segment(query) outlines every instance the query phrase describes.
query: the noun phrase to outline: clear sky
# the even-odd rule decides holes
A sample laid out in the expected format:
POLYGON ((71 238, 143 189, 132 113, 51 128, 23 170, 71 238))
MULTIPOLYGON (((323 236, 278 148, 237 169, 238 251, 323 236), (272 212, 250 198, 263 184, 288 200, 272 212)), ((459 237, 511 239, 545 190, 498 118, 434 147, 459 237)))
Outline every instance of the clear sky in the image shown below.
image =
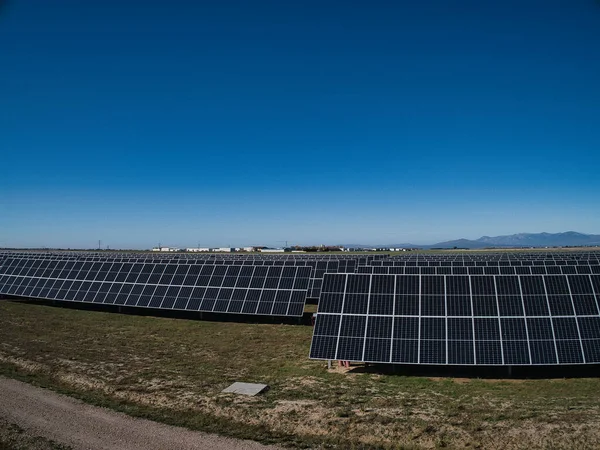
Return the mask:
POLYGON ((593 0, 540 0, 306 1, 0 0, 0 246, 96 247, 99 239, 112 248, 148 248, 158 244, 177 246, 215 246, 360 243, 368 244, 431 243, 455 238, 543 231, 600 233, 600 2, 593 0))

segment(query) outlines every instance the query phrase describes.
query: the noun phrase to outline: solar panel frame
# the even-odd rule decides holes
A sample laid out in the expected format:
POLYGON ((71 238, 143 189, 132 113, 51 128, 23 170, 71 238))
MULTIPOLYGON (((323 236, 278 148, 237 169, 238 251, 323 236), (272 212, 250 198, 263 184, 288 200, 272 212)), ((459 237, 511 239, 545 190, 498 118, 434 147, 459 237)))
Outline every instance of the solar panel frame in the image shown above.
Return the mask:
POLYGON ((140 271, 133 282, 126 281, 135 266, 131 263, 106 260, 96 266, 98 271, 88 270, 81 280, 79 274, 84 272, 85 262, 74 263, 72 268, 77 270, 64 270, 68 261, 60 260, 50 260, 40 277, 30 277, 26 275, 39 265, 35 259, 18 258, 2 264, 0 294, 22 296, 26 293, 28 297, 41 299, 156 308, 192 310, 202 312, 287 316, 302 317, 312 270, 310 266, 283 265, 271 266, 253 266, 204 264, 200 266, 187 264, 171 263, 146 264, 136 268, 140 271), (243 267, 248 267, 251 271, 246 288, 237 287, 237 281, 243 267), (199 276, 188 279, 196 282, 192 285, 183 285, 189 272, 199 272, 199 276), (203 293, 199 301, 190 302, 193 294, 203 293), (187 299, 180 299, 180 292, 185 292, 187 299), (204 285, 198 285, 203 276, 204 285), (237 297, 232 299, 237 288, 237 297), (246 295, 239 301, 241 293, 246 295), (78 290, 71 290, 74 285, 78 290))
POLYGON ((336 359, 377 363, 457 365, 525 365, 600 364, 600 309, 596 289, 600 284, 600 276, 594 274, 578 275, 468 275, 469 295, 461 296, 465 311, 456 315, 448 314, 449 298, 465 294, 465 279, 452 275, 420 275, 326 274, 310 352, 311 359, 336 359), (376 285, 387 277, 387 290, 393 285, 394 300, 391 314, 381 314, 371 308, 372 295, 379 299, 381 286, 373 290, 373 277, 376 285), (576 295, 584 295, 587 303, 586 316, 578 313, 571 284, 577 284, 576 295), (427 306, 434 296, 439 295, 442 281, 444 288, 444 306, 427 306), (368 293, 356 293, 356 285, 365 285, 364 276, 370 277, 368 293), (491 301, 477 315, 475 302, 484 301, 489 296, 491 301), (352 298, 356 295, 362 296, 363 310, 358 309, 352 298), (406 310, 406 303, 417 297, 419 304, 406 310), (506 309, 500 306, 506 296, 512 306, 506 309), (557 306, 551 306, 552 297, 558 297, 557 306), (526 306, 529 296, 533 298, 531 307, 526 306), (376 324, 379 329, 371 330, 370 323, 376 324), (516 298, 520 299, 522 304, 517 307, 516 298), (544 309, 539 302, 543 298, 545 302, 544 309), (418 277, 418 287, 413 281, 418 277))

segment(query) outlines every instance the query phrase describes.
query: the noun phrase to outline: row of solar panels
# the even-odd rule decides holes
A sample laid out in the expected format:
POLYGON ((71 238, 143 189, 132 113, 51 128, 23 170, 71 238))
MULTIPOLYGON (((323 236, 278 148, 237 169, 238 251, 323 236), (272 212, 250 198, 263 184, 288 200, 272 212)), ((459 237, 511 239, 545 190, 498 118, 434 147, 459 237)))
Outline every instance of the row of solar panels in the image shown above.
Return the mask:
POLYGON ((0 294, 15 296, 55 300, 194 311, 243 314, 298 316, 303 314, 312 267, 285 267, 155 264, 141 265, 138 272, 133 270, 133 263, 128 270, 123 270, 124 264, 100 264, 99 269, 109 265, 108 270, 82 269, 87 263, 65 262, 62 269, 40 269, 24 266, 0 266, 0 294))
POLYGON ((222 259, 235 260, 300 260, 304 259, 313 260, 332 260, 355 259, 359 258, 369 261, 387 258, 388 254, 357 255, 355 254, 323 254, 317 253, 295 254, 241 254, 231 253, 217 254, 195 253, 176 254, 146 253, 104 253, 98 254, 87 252, 64 252, 60 253, 44 252, 34 252, 0 251, 0 258, 5 257, 43 258, 50 259, 79 259, 86 258, 91 260, 116 259, 150 259, 171 260, 176 261, 182 259, 203 259, 218 260, 222 259))
MULTIPOLYGON (((310 276, 308 298, 319 298, 322 279, 325 273, 354 273, 399 274, 490 274, 555 274, 600 273, 600 265, 579 264, 581 265, 484 266, 357 266, 357 261, 351 259, 337 260, 313 261, 307 260, 285 261, 252 260, 231 261, 223 260, 218 262, 214 261, 198 260, 192 261, 197 267, 221 265, 227 267, 252 266, 284 267, 293 266, 309 266, 314 269, 310 276)), ((78 279, 86 279, 87 273, 104 272, 123 272, 131 277, 135 276, 141 271, 161 273, 167 263, 163 261, 155 262, 148 260, 138 263, 129 263, 116 260, 96 262, 85 259, 73 260, 35 259, 27 258, 8 258, 3 261, 5 273, 40 277, 56 277, 60 273, 61 278, 68 279, 72 271, 78 272, 78 279)), ((180 265, 182 271, 189 264, 186 259, 172 264, 180 265)), ((231 276, 235 276, 237 269, 230 269, 231 276)), ((189 273, 198 273, 199 269, 195 269, 189 273)), ((172 281, 166 281, 162 284, 168 284, 172 281)), ((187 284, 193 284, 190 280, 187 284)))
POLYGON ((220 264, 208 261, 190 263, 186 261, 181 262, 159 262, 147 261, 136 263, 117 261, 101 261, 63 260, 39 260, 23 258, 17 259, 10 258, 1 263, 7 272, 13 273, 24 274, 29 272, 38 274, 60 270, 82 270, 105 271, 111 270, 116 271, 139 271, 143 268, 153 266, 163 267, 167 264, 173 264, 183 266, 195 266, 201 269, 204 265, 228 267, 235 267, 237 271, 240 267, 251 266, 280 268, 285 267, 301 267, 306 266, 314 269, 316 277, 321 278, 326 271, 345 272, 355 272, 356 264, 355 260, 327 261, 299 261, 294 264, 280 263, 282 264, 268 264, 274 261, 253 261, 235 262, 228 264, 220 264))
MULTIPOLYGON (((194 264, 163 262, 125 263, 117 261, 92 262, 86 259, 70 260, 19 258, 6 258, 0 266, 0 273, 5 276, 0 281, 4 286, 0 293, 54 299, 57 291, 66 291, 65 287, 45 287, 39 284, 30 289, 30 285, 36 278, 69 281, 88 281, 144 284, 169 286, 174 289, 179 286, 184 286, 181 296, 188 295, 187 287, 194 287, 229 288, 235 279, 239 279, 235 287, 240 288, 247 277, 253 277, 252 288, 258 288, 263 278, 267 279, 265 286, 270 287, 269 281, 280 277, 283 269, 283 278, 289 278, 295 267, 307 267, 302 273, 303 277, 309 274, 307 290, 304 297, 318 299, 323 276, 325 272, 354 272, 356 261, 351 259, 337 260, 313 261, 304 260, 292 265, 284 261, 273 261, 277 264, 269 265, 269 261, 257 260, 249 260, 240 265, 238 262, 228 265, 203 262, 194 264), (15 279, 16 276, 28 278, 24 281, 15 279)), ((293 315, 302 315, 304 303, 303 299, 302 308, 297 304, 284 312, 281 308, 272 309, 272 314, 293 315)), ((100 287, 95 285, 85 294, 85 299, 93 298, 95 302, 113 302, 113 295, 105 299, 93 295, 100 287)), ((136 302, 137 289, 133 289, 133 293, 127 301, 126 305, 150 306, 162 305, 158 300, 146 304, 136 302)), ((211 290, 203 294, 212 296, 207 300, 221 300, 229 294, 228 288, 218 293, 211 290)), ((80 291, 77 296, 71 292, 65 300, 80 300, 84 293, 80 291)), ((81 289, 79 285, 69 286, 69 291, 90 289, 86 283, 81 289)), ((127 292, 126 285, 120 293, 120 300, 127 292)), ((211 311, 223 312, 217 304, 216 310, 210 305, 211 311)), ((195 303, 190 302, 187 309, 197 307, 195 303)), ((236 298, 242 296, 242 292, 233 292, 236 298)), ((157 289, 155 295, 162 295, 162 289, 157 289)), ((295 294, 294 302, 298 303, 299 294, 295 294)), ((239 312, 237 308, 225 312, 239 312)), ((260 314, 267 309, 258 308, 260 314)), ((263 296, 272 295, 267 291, 263 296)), ((208 306, 200 306, 205 311, 208 306)))
POLYGON ((600 247, 587 247, 589 248, 571 249, 560 249, 556 248, 552 249, 522 249, 515 251, 511 251, 496 249, 492 249, 473 251, 474 250, 454 251, 439 251, 429 252, 417 251, 396 253, 391 257, 396 258, 418 258, 441 259, 454 259, 464 257, 486 257, 490 255, 506 258, 534 257, 546 255, 555 255, 557 254, 577 256, 582 255, 591 255, 600 253, 600 247))
POLYGON ((362 259, 368 261, 375 261, 384 260, 398 263, 403 261, 420 263, 437 262, 503 261, 509 261, 562 260, 600 260, 600 251, 546 251, 525 253, 499 252, 467 253, 409 253, 392 256, 388 254, 333 254, 311 253, 261 254, 247 254, 225 253, 221 254, 189 253, 182 254, 158 253, 128 253, 116 252, 104 253, 75 251, 71 252, 52 252, 8 251, 0 251, 0 258, 7 255, 28 257, 51 258, 59 259, 72 258, 127 259, 167 259, 171 260, 186 259, 242 259, 291 260, 311 259, 315 260, 342 259, 362 259))
POLYGON ((526 252, 492 252, 494 251, 478 252, 448 253, 424 253, 414 252, 397 255, 391 255, 385 259, 400 260, 447 261, 462 260, 499 260, 542 259, 586 259, 590 258, 597 259, 600 254, 600 250, 595 250, 591 251, 548 251, 526 252))
POLYGON ((0 256, 0 262, 4 259, 12 259, 16 258, 25 259, 35 259, 45 261, 63 261, 68 260, 72 261, 95 262, 147 263, 169 263, 192 264, 209 264, 232 265, 280 265, 299 266, 310 265, 314 267, 323 267, 330 263, 348 264, 357 265, 369 265, 372 261, 366 258, 331 258, 273 259, 267 258, 221 259, 193 258, 177 258, 173 259, 165 258, 122 258, 118 257, 110 258, 80 257, 52 257, 38 256, 16 255, 8 255, 3 258, 0 256))
POLYGON ((26 256, 5 255, 1 260, 18 258, 25 259, 38 259, 44 261, 58 261, 69 260, 73 261, 145 263, 167 263, 198 264, 247 265, 292 265, 296 266, 309 265, 318 269, 323 268, 332 263, 337 263, 350 273, 355 271, 353 267, 467 267, 542 266, 558 266, 587 264, 592 265, 600 265, 600 261, 592 259, 584 260, 555 259, 529 260, 461 261, 407 261, 383 260, 371 260, 363 258, 325 259, 257 259, 249 258, 229 259, 183 258, 174 260, 157 258, 101 258, 103 259, 85 257, 73 258, 66 257, 62 258, 47 258, 42 255, 26 256))
MULTIPOLYGON (((39 277, 69 279, 73 277, 77 279, 85 280, 97 273, 101 274, 108 272, 120 273, 122 277, 128 276, 129 279, 134 279, 141 271, 161 273, 165 267, 165 262, 126 263, 118 261, 95 262, 86 260, 65 260, 17 258, 9 258, 4 261, 4 267, 0 273, 12 275, 24 275, 32 277, 39 277)), ((240 267, 255 266, 268 268, 295 267, 306 266, 312 268, 308 289, 308 297, 316 299, 319 297, 321 284, 324 273, 355 272, 356 261, 348 259, 346 260, 310 261, 296 261, 296 264, 290 264, 286 261, 255 261, 251 260, 229 264, 217 264, 205 261, 194 261, 195 264, 189 264, 185 261, 170 264, 178 266, 180 271, 189 271, 191 278, 194 274, 201 273, 205 266, 211 267, 218 266, 227 269, 227 276, 237 276, 240 267), (189 265, 193 265, 196 269, 190 270, 189 265)), ((166 279, 160 284, 170 284, 174 281, 166 279)), ((192 279, 186 283, 193 286, 192 279)))
POLYGON ((230 253, 216 254, 194 253, 177 254, 147 253, 122 253, 118 252, 104 253, 82 252, 34 252, 12 251, 0 251, 0 258, 4 256, 15 256, 64 259, 69 258, 94 258, 107 259, 128 258, 145 259, 149 258, 156 259, 168 259, 173 260, 182 259, 252 259, 289 260, 312 259, 316 260, 341 259, 355 259, 359 258, 371 261, 377 261, 382 260, 398 262, 405 261, 425 263, 431 261, 435 262, 495 261, 544 260, 600 260, 600 251, 587 252, 581 251, 574 251, 522 253, 493 252, 475 253, 441 254, 413 253, 392 256, 388 254, 379 253, 375 254, 342 254, 338 253, 330 254, 315 253, 257 254, 244 254, 230 253))
MULTIPOLYGON (((257 266, 310 266, 314 268, 325 268, 329 267, 333 264, 337 264, 344 267, 349 266, 353 267, 357 264, 355 260, 333 260, 325 261, 303 260, 292 261, 260 260, 253 260, 235 261, 221 260, 217 261, 211 260, 188 260, 186 259, 171 261, 172 260, 150 259, 130 260, 126 259, 95 260, 91 259, 35 259, 41 262, 54 262, 67 261, 83 263, 106 263, 153 264, 165 264, 167 263, 201 265, 207 264, 216 265, 223 265, 227 266, 231 265, 240 266, 248 265, 257 266)), ((31 258, 21 258, 28 261, 31 258)))
POLYGON ((571 275, 395 275, 327 274, 324 279, 310 354, 313 359, 334 359, 380 363, 466 365, 536 365, 600 363, 600 274, 571 275))
POLYGON ((591 259, 585 260, 565 260, 551 259, 529 260, 459 261, 406 261, 378 260, 370 261, 363 258, 351 258, 337 259, 333 258, 325 260, 311 259, 254 259, 250 258, 242 259, 221 259, 181 258, 177 259, 153 258, 90 258, 86 257, 76 258, 55 258, 16 256, 11 255, 10 258, 36 259, 43 260, 62 260, 104 262, 134 262, 145 263, 152 262, 161 263, 168 262, 194 264, 206 264, 204 263, 231 265, 256 265, 260 264, 267 265, 294 265, 325 264, 332 262, 348 263, 353 262, 357 265, 366 265, 378 267, 439 267, 452 267, 475 266, 479 267, 492 266, 534 266, 555 265, 600 264, 600 260, 591 259))
POLYGON ((502 274, 508 275, 521 274, 525 275, 532 274, 566 274, 589 273, 600 273, 600 264, 593 265, 583 264, 574 265, 508 266, 401 266, 360 266, 356 268, 356 273, 391 274, 437 274, 441 275, 445 274, 464 275, 462 274, 472 275, 485 274, 489 275, 502 274))
MULTIPOLYGON (((510 264, 501 264, 489 262, 471 262, 447 264, 442 263, 424 264, 374 264, 374 262, 363 264, 361 260, 330 260, 324 261, 304 260, 195 260, 183 259, 179 260, 143 259, 105 259, 101 260, 89 259, 65 259, 71 261, 105 263, 120 263, 153 264, 169 263, 201 265, 205 264, 224 265, 239 265, 290 266, 310 266, 316 269, 321 269, 331 267, 336 263, 340 268, 344 268, 350 273, 360 270, 370 273, 374 268, 384 270, 372 273, 390 273, 401 274, 403 269, 416 271, 429 269, 433 271, 438 268, 443 271, 454 267, 459 273, 461 268, 488 268, 504 270, 505 267, 515 267, 517 271, 522 267, 542 267, 587 265, 598 266, 600 262, 592 261, 532 261, 514 262, 510 264)), ((36 259, 40 261, 66 261, 63 259, 36 259)))
POLYGON ((5 258, 0 264, 0 294, 67 301, 208 312, 288 316, 301 316, 309 289, 322 289, 311 351, 311 358, 388 363, 474 365, 584 364, 600 362, 600 276, 593 265, 504 266, 358 267, 349 259, 344 265, 337 261, 318 262, 315 266, 215 264, 93 262, 76 260, 48 260, 29 258, 5 258), (325 273, 353 269, 361 271, 419 270, 418 274, 396 274, 325 273), (449 269, 453 271, 466 269, 468 273, 441 274, 436 271, 449 269), (526 270, 546 270, 543 275, 516 272, 526 270), (484 270, 484 274, 468 274, 472 270, 484 270), (502 273, 513 268, 515 273, 502 273))
POLYGON ((571 259, 543 259, 533 260, 495 260, 475 261, 471 260, 457 261, 442 261, 438 260, 424 261, 405 261, 385 260, 373 261, 369 263, 370 266, 381 267, 459 267, 474 266, 478 267, 495 266, 544 266, 590 264, 600 265, 600 260, 596 259, 575 260, 571 259))
POLYGON ((118 271, 140 271, 143 266, 153 264, 164 267, 160 264, 178 264, 182 265, 195 264, 201 266, 207 264, 212 265, 235 266, 311 266, 314 270, 311 279, 322 279, 324 273, 347 273, 418 274, 545 274, 598 273, 600 265, 584 263, 575 264, 565 261, 543 261, 549 264, 538 264, 524 261, 522 265, 473 265, 440 265, 436 264, 425 266, 376 266, 374 261, 370 266, 360 266, 354 259, 316 261, 310 260, 285 261, 263 260, 222 260, 218 261, 202 260, 159 261, 143 260, 138 263, 129 263, 118 260, 92 261, 86 259, 72 260, 64 260, 25 258, 6 258, 1 264, 8 266, 9 273, 28 274, 33 274, 32 268, 38 276, 43 273, 47 275, 54 270, 78 270, 105 271, 109 270, 118 271), (16 267, 28 266, 28 271, 21 270, 14 272, 16 267))

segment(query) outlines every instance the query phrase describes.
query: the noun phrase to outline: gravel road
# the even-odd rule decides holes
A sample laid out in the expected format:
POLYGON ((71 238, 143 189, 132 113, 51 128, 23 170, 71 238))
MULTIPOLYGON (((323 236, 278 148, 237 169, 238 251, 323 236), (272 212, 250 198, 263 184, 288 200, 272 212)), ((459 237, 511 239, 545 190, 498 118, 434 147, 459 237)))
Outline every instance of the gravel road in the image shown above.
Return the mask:
POLYGON ((85 404, 78 400, 14 380, 0 377, 0 417, 34 435, 44 437, 74 449, 99 450, 117 449, 122 450, 141 450, 190 449, 257 450, 276 449, 276 447, 263 445, 255 442, 234 439, 170 426, 147 420, 132 417, 106 409, 85 404))

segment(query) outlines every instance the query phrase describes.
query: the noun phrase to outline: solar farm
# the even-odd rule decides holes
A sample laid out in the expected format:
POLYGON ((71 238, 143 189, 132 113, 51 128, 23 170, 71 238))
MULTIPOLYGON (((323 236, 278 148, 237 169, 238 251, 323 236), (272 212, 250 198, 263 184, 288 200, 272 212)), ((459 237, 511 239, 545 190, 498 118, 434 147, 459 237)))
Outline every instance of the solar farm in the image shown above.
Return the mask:
POLYGON ((597 381, 600 359, 600 251, 456 252, 389 254, 297 254, 161 255, 140 253, 4 251, 0 253, 0 296, 9 301, 1 302, 0 369, 7 373, 133 414, 200 429, 287 445, 380 448, 412 448, 488 446, 503 427, 515 431, 501 438, 500 448, 569 447, 579 438, 582 447, 600 446, 596 410, 600 389, 597 381), (266 382, 271 388, 265 395, 242 400, 220 391, 233 381, 266 382), (179 313, 179 319, 165 318, 166 312, 179 313), (560 435, 568 428, 570 440, 560 435), (316 314, 307 311, 315 303, 316 314))

